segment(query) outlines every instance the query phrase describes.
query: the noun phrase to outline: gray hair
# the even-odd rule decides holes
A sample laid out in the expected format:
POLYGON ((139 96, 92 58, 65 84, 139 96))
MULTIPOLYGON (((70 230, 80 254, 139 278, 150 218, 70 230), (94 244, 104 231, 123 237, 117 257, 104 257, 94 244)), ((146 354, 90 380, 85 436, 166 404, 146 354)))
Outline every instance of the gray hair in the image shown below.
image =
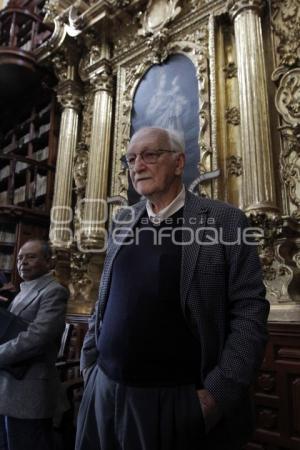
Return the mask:
POLYGON ((131 142, 137 138, 142 132, 149 130, 155 130, 166 133, 168 137, 170 148, 172 150, 177 153, 183 153, 185 152, 185 148, 183 136, 183 133, 173 129, 169 129, 160 127, 144 127, 142 128, 141 128, 133 134, 130 140, 130 142, 131 142))
POLYGON ((171 151, 172 150, 179 153, 184 153, 185 151, 185 147, 184 140, 182 134, 184 134, 179 132, 179 131, 171 129, 164 129, 167 134, 168 134, 171 151))

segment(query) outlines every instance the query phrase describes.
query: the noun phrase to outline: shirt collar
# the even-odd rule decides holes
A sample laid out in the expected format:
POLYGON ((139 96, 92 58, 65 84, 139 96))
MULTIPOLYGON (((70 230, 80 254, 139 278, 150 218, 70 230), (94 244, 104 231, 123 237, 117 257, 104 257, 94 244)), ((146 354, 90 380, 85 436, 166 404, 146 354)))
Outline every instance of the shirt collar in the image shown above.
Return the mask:
POLYGON ((26 290, 33 288, 42 280, 47 277, 51 276, 51 272, 49 272, 39 277, 29 281, 24 281, 20 283, 20 289, 21 291, 26 290))
POLYGON ((171 203, 161 210, 156 214, 153 210, 151 205, 151 201, 147 200, 146 207, 147 213, 149 218, 152 223, 158 224, 165 220, 174 214, 180 209, 183 207, 185 200, 186 193, 184 185, 180 192, 171 203))

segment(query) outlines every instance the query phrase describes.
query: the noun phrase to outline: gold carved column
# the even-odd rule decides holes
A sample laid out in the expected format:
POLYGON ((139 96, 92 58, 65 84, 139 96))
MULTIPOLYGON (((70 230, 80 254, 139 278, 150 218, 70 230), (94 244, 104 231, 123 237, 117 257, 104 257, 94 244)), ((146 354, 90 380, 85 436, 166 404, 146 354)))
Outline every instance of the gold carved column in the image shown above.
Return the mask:
POLYGON ((66 249, 70 247, 72 243, 72 191, 74 158, 77 140, 81 93, 78 83, 72 80, 66 80, 59 83, 57 99, 63 107, 61 118, 55 181, 54 194, 51 215, 51 222, 50 239, 53 246, 58 249, 66 249))
POLYGON ((267 86, 260 13, 265 0, 228 0, 229 11, 234 23, 238 72, 240 109, 241 113, 241 150, 244 169, 243 186, 243 208, 247 211, 277 211, 276 201, 273 164, 271 147, 268 100, 267 95, 267 86))
POLYGON ((112 113, 113 84, 111 71, 108 59, 109 48, 104 43, 101 47, 101 54, 105 56, 98 63, 97 70, 89 78, 90 82, 94 89, 93 108, 88 169, 87 179, 83 212, 83 220, 81 226, 81 246, 86 249, 95 249, 103 247, 107 209, 106 205, 108 178, 111 135, 112 113))

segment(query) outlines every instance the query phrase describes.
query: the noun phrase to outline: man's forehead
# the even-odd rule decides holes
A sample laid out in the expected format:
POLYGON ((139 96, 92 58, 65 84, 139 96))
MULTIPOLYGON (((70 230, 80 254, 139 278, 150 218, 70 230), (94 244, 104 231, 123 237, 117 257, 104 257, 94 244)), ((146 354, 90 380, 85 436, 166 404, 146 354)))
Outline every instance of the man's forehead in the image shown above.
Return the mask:
POLYGON ((41 243, 32 241, 32 242, 25 243, 20 249, 19 252, 19 254, 33 253, 40 253, 42 252, 42 248, 41 243))
POLYGON ((143 130, 142 132, 137 134, 129 143, 128 150, 133 151, 136 149, 148 149, 146 148, 154 149, 163 145, 165 146, 168 145, 168 135, 162 130, 143 130))

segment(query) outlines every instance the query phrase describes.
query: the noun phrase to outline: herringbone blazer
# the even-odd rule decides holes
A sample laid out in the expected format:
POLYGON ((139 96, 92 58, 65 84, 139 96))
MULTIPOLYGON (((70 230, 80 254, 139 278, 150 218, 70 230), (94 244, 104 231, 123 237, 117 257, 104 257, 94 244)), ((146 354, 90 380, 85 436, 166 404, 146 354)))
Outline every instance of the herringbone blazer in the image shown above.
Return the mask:
MULTIPOLYGON (((238 434, 244 434, 252 428, 252 423, 248 399, 248 389, 262 361, 267 338, 266 323, 270 305, 266 300, 260 265, 255 246, 242 241, 247 232, 248 222, 243 212, 237 208, 221 202, 197 197, 187 191, 183 214, 183 239, 187 244, 182 246, 181 275, 180 285, 182 311, 192 331, 199 339, 201 346, 201 377, 204 387, 211 392, 222 411, 226 421, 227 433, 236 429, 238 434)), ((118 241, 109 243, 99 291, 99 297, 94 313, 89 322, 89 329, 84 341, 81 362, 82 369, 92 365, 97 359, 97 339, 109 293, 112 266, 126 236, 126 230, 132 229, 146 209, 143 201, 134 206, 135 213, 129 223, 129 213, 125 211, 120 217, 126 224, 119 227, 121 237, 118 241)))
POLYGON ((53 416, 55 410, 59 388, 59 380, 55 365, 57 354, 65 324, 66 303, 68 298, 68 291, 55 280, 51 274, 40 277, 37 287, 29 292, 27 298, 19 302, 17 297, 10 306, 10 311, 30 323, 27 331, 21 332, 18 337, 0 345, 0 409, 0 414, 23 419, 30 419, 45 418, 53 416), (23 379, 17 380, 9 373, 1 368, 2 367, 21 362, 28 362, 29 367, 23 379))

